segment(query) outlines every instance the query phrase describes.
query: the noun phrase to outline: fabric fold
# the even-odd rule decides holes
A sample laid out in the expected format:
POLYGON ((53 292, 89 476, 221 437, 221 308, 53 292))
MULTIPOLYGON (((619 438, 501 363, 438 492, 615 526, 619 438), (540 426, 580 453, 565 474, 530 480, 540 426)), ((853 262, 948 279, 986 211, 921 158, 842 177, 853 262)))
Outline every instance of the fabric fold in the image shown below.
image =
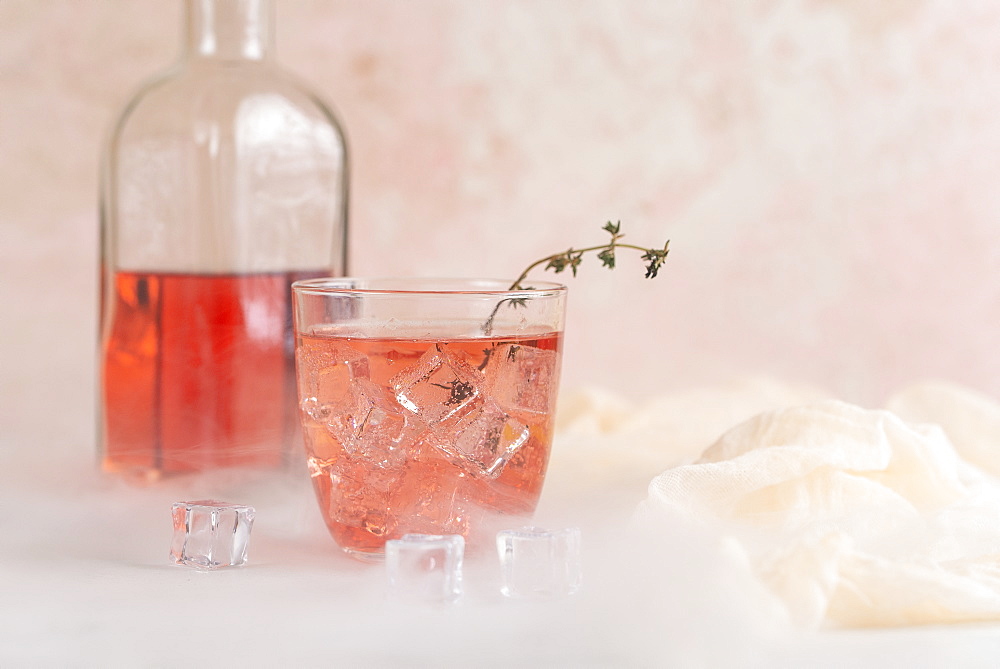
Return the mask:
MULTIPOLYGON (((653 479, 639 514, 669 514, 720 528, 742 544, 759 579, 787 606, 791 619, 802 625, 876 626, 1000 619, 1000 483, 983 472, 983 464, 1000 466, 1000 443, 993 443, 997 454, 992 456, 970 435, 969 415, 983 416, 986 429, 992 414, 979 404, 972 408, 962 405, 961 397, 949 396, 949 406, 956 407, 965 440, 974 444, 978 467, 961 458, 941 425, 907 423, 889 410, 869 410, 834 400, 762 413, 730 429, 691 464, 672 467, 653 479)), ((912 407, 920 402, 898 400, 896 405, 912 407)))

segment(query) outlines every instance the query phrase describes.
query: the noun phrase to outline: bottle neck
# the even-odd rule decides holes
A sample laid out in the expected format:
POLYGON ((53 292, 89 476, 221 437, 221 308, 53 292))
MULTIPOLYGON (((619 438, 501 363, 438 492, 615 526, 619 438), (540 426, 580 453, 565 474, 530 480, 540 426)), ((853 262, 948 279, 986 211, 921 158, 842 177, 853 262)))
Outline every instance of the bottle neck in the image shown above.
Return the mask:
POLYGON ((273 49, 272 9, 270 0, 186 0, 186 15, 184 55, 188 58, 233 61, 261 61, 267 59, 273 49))

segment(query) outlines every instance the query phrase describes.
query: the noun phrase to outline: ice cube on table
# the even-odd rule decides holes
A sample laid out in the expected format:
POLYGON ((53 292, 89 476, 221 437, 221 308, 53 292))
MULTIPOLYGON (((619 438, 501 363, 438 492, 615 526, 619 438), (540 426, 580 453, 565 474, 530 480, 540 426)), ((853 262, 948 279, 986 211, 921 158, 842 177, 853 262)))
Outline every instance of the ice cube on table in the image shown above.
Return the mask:
POLYGON ((324 423, 333 409, 349 400, 352 380, 370 378, 370 369, 367 357, 349 346, 335 342, 331 348, 307 351, 303 348, 297 349, 296 355, 299 371, 301 408, 311 419, 324 423))
POLYGON ((526 598, 571 595, 578 591, 581 583, 580 531, 577 527, 551 530, 533 527, 525 527, 518 529, 504 530, 497 533, 497 545, 501 566, 502 578, 501 593, 508 597, 522 597, 526 598))
POLYGON ((444 453, 454 462, 474 474, 493 478, 497 477, 513 454, 528 440, 530 433, 529 427, 510 416, 491 401, 485 401, 475 410, 454 424, 449 424, 446 429, 432 429, 431 444, 444 453))
POLYGON ((226 567, 242 566, 246 563, 249 538, 255 514, 253 507, 210 500, 177 503, 172 504, 173 538, 169 557, 177 564, 203 569, 214 569, 226 567))
POLYGON ((558 359, 555 351, 521 344, 504 344, 492 350, 485 372, 488 381, 487 389, 492 399, 508 412, 526 412, 530 414, 548 414, 552 408, 552 400, 556 384, 557 363, 558 359))
POLYGON ((397 402, 410 412, 419 416, 426 423, 431 425, 450 419, 458 419, 473 411, 482 402, 481 387, 485 379, 480 371, 455 355, 444 350, 439 346, 433 346, 418 361, 400 372, 389 381, 397 402))
POLYGON ((407 534, 400 539, 387 541, 385 545, 385 564, 390 593, 394 598, 404 601, 437 604, 451 603, 462 595, 462 567, 465 541, 461 535, 441 535, 407 534))

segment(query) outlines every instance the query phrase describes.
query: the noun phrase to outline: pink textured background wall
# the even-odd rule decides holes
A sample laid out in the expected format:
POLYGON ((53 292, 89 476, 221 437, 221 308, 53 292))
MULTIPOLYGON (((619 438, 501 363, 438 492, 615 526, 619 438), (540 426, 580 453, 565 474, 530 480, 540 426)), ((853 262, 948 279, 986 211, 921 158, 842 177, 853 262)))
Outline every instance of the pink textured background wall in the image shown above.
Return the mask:
MULTIPOLYGON (((631 242, 655 244, 671 238, 673 252, 659 280, 643 281, 639 260, 624 258, 613 275, 591 259, 572 283, 565 388, 594 383, 635 397, 758 374, 821 387, 852 401, 876 404, 898 386, 929 377, 956 380, 1000 398, 1000 21, 1000 4, 967 0, 712 0, 427 0, 422 2, 278 0, 278 58, 338 108, 353 148, 353 271, 359 274, 514 275, 534 257, 604 239, 603 222, 620 218, 631 242)), ((173 61, 178 49, 181 3, 156 1, 3 0, 0 6, 0 248, 3 424, 17 430, 90 436, 94 366, 97 258, 96 166, 100 141, 111 119, 141 79, 173 61)))

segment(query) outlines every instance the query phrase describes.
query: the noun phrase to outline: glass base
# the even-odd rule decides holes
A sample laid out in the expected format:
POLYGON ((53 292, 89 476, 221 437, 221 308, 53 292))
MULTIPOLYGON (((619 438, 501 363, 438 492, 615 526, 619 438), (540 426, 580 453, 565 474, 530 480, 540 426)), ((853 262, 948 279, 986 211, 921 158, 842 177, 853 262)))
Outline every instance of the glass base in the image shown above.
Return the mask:
POLYGON ((352 558, 369 564, 376 563, 383 563, 385 558, 383 551, 373 552, 362 551, 350 548, 341 548, 345 553, 352 558))

